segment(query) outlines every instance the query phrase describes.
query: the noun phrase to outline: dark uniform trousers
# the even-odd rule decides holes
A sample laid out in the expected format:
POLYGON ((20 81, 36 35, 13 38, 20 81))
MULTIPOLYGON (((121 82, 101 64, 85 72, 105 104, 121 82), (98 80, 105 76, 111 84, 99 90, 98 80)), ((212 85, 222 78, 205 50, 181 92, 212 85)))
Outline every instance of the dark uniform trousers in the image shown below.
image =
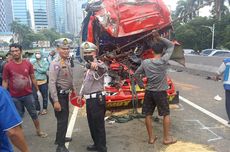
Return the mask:
POLYGON ((91 98, 86 100, 86 104, 87 118, 90 131, 92 139, 93 139, 94 143, 97 148, 99 152, 107 152, 106 143, 106 139, 105 124, 104 119, 106 108, 105 100, 105 96, 98 92, 96 98, 91 98))
MULTIPOLYGON (((68 125, 69 109, 69 94, 58 94, 58 99, 61 106, 61 110, 60 112, 54 111, 55 112, 55 116, 57 120, 57 127, 56 138, 55 142, 56 141, 58 145, 63 146, 65 143, 65 139, 68 125)), ((50 102, 51 100, 52 106, 54 104, 52 99, 50 97, 50 102)))

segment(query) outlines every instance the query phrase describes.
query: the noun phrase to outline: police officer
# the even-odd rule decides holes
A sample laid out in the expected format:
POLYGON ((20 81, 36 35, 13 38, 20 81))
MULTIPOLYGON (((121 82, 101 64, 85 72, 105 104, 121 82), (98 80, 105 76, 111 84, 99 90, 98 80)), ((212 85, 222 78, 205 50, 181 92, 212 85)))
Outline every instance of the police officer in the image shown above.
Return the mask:
POLYGON ((228 118, 228 124, 230 124, 230 58, 225 58, 222 63, 219 67, 217 71, 216 72, 216 76, 214 77, 217 82, 219 80, 221 75, 225 75, 223 77, 223 84, 225 91, 225 105, 228 118))
POLYGON ((69 56, 70 46, 72 42, 70 39, 66 38, 62 38, 57 40, 56 39, 55 43, 57 47, 57 51, 59 55, 51 62, 49 69, 49 82, 50 100, 53 105, 55 112, 55 116, 57 120, 57 128, 55 144, 58 144, 56 151, 57 152, 68 152, 68 150, 65 146, 65 142, 69 142, 73 139, 69 138, 65 138, 67 130, 69 113, 69 94, 70 90, 75 91, 73 83, 73 73, 72 68, 70 65, 69 56))
MULTIPOLYGON (((92 43, 88 42, 84 42, 81 46, 81 49, 84 60, 87 62, 86 67, 87 69, 80 93, 79 94, 84 96, 86 100, 86 108, 88 123, 92 139, 93 139, 94 144, 92 145, 87 146, 87 151, 92 151, 107 152, 106 143, 106 138, 105 125, 104 118, 106 109, 105 96, 105 92, 103 92, 104 88, 104 76, 108 69, 106 65, 101 61, 96 59, 97 51, 97 46, 92 43)), ((77 100, 80 102, 81 100, 82 99, 77 100)))

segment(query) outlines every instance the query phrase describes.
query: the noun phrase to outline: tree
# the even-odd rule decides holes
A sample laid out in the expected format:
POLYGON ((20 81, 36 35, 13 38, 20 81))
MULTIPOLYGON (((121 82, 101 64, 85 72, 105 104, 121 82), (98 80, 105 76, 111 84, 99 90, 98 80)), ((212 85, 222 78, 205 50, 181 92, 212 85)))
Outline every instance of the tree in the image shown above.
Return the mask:
POLYGON ((57 39, 61 37, 60 33, 56 32, 55 29, 45 29, 39 32, 44 35, 48 41, 50 41, 51 44, 57 39))
POLYGON ((217 18, 219 22, 220 21, 223 14, 226 14, 226 11, 228 11, 228 9, 225 5, 225 1, 226 3, 227 1, 230 6, 230 0, 214 0, 214 7, 212 11, 215 15, 216 16, 216 20, 217 18))
POLYGON ((210 0, 179 0, 177 3, 176 12, 175 10, 175 15, 178 19, 179 20, 180 20, 186 23, 187 22, 198 16, 199 16, 199 9, 204 7, 205 6, 209 5, 214 1, 210 0))
POLYGON ((222 16, 221 22, 216 22, 215 19, 204 17, 198 17, 194 19, 187 23, 180 24, 178 23, 174 25, 175 33, 175 38, 182 44, 184 48, 190 48, 196 50, 201 50, 206 49, 211 47, 212 33, 209 28, 204 28, 204 26, 212 26, 214 22, 216 24, 215 33, 215 48, 220 49, 230 49, 230 24, 229 26, 230 20, 230 14, 229 14, 222 16))
POLYGON ((14 34, 14 39, 10 42, 14 43, 18 43, 21 44, 24 49, 29 49, 33 47, 32 44, 32 42, 41 41, 50 41, 51 43, 52 44, 54 40, 55 40, 61 37, 60 33, 58 33, 53 29, 45 29, 36 33, 27 26, 19 23, 20 22, 14 21, 13 22, 11 25, 11 30, 14 34))
POLYGON ((24 35, 27 33, 31 33, 32 31, 28 26, 18 23, 20 22, 14 21, 10 24, 11 28, 11 32, 12 31, 14 35, 14 40, 12 41, 17 42, 21 44, 22 43, 24 39, 24 35))

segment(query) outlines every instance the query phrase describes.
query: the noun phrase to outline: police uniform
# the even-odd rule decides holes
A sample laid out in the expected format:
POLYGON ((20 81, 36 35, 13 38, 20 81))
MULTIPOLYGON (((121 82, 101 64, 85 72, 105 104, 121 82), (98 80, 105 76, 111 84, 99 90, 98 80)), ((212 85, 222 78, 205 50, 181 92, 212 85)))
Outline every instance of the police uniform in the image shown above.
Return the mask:
MULTIPOLYGON (((94 70, 88 66, 82 86, 80 93, 80 95, 83 95, 86 100, 86 108, 88 123, 92 139, 93 139, 94 143, 95 144, 87 147, 88 150, 96 150, 100 152, 105 152, 107 151, 106 144, 106 139, 105 124, 104 119, 106 108, 105 96, 104 87, 104 75, 107 71, 107 67, 104 63, 100 61, 101 62, 97 61, 94 57, 94 62, 97 62, 98 69, 94 70)), ((89 52, 96 51, 97 47, 92 43, 88 42, 84 42, 81 46, 82 53, 83 52, 89 52)))
MULTIPOLYGON (((73 81, 73 73, 72 68, 68 59, 65 60, 58 56, 51 62, 49 69, 49 82, 50 100, 53 105, 55 101, 56 102, 59 102, 61 106, 61 111, 55 111, 55 116, 57 120, 57 128, 55 144, 59 144, 57 145, 63 148, 66 141, 66 135, 68 123, 69 111, 69 92, 74 88, 73 81)), ((62 38, 55 41, 57 47, 65 48, 69 48, 70 45, 72 41, 66 38, 62 38)), ((59 151, 63 151, 61 150, 56 150, 59 151)))
POLYGON ((223 62, 220 66, 217 72, 215 73, 219 76, 218 77, 221 75, 223 75, 223 84, 225 91, 225 102, 226 110, 228 118, 228 124, 230 124, 230 58, 225 58, 223 61, 223 62))

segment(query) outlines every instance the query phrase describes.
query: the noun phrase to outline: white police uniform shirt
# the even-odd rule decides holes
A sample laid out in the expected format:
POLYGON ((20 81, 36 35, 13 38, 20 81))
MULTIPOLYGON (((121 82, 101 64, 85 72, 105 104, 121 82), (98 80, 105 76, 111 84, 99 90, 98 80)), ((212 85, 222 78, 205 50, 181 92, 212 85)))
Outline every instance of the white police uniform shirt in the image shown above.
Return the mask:
POLYGON ((102 62, 98 62, 98 69, 96 70, 88 69, 85 74, 85 76, 82 87, 80 94, 81 95, 86 95, 97 92, 105 90, 104 89, 104 76, 108 69, 106 65, 102 62))

